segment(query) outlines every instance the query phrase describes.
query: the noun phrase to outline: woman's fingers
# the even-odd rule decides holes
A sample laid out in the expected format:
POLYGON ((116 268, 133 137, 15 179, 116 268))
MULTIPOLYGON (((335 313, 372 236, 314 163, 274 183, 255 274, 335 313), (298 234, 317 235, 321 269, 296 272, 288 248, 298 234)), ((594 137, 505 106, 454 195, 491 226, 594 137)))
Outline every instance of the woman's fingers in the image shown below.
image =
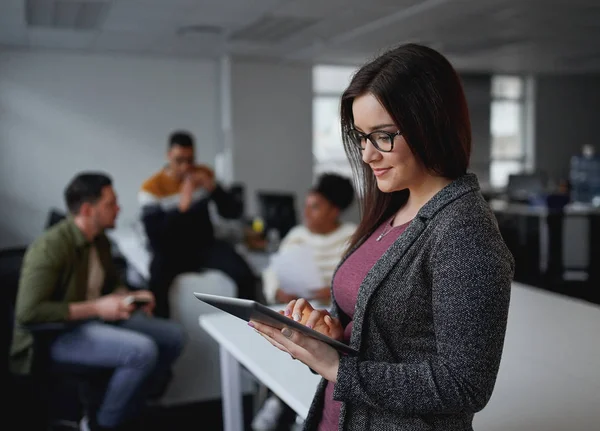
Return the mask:
POLYGON ((307 300, 303 298, 299 298, 296 302, 293 309, 292 314, 292 318, 296 321, 300 322, 302 319, 303 313, 305 309, 309 309, 312 312, 313 308, 307 300))
POLYGON ((296 305, 297 300, 291 300, 287 305, 284 310, 284 315, 288 317, 291 317, 294 309, 295 303, 296 305))
POLYGON ((329 329, 329 335, 332 337, 337 339, 342 337, 343 333, 343 329, 339 320, 340 319, 333 318, 329 315, 325 316, 324 320, 329 329))
POLYGON ((262 335, 276 343, 275 346, 295 357, 297 357, 306 341, 302 335, 288 327, 285 327, 281 330, 268 325, 252 321, 252 326, 262 335))
POLYGON ((321 310, 312 310, 312 311, 308 319, 305 324, 306 326, 310 328, 314 328, 322 317, 323 314, 322 314, 321 310))
POLYGON ((274 346, 283 351, 291 355, 291 353, 281 344, 269 336, 260 332, 261 331, 256 331, 256 332, 268 341, 274 346))

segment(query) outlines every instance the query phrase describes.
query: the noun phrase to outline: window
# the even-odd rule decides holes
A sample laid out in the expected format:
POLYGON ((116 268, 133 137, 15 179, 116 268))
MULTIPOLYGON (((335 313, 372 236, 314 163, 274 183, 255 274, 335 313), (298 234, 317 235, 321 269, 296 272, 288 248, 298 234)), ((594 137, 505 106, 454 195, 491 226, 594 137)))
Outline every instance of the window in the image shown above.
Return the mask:
POLYGON ((351 176, 351 168, 346 156, 343 146, 341 134, 339 109, 340 105, 340 98, 350 81, 352 76, 356 69, 351 67, 317 65, 313 69, 313 147, 314 173, 316 177, 324 172, 336 172, 342 175, 351 176))
MULTIPOLYGON (((524 78, 516 76, 499 75, 492 78, 491 130, 490 185, 495 188, 501 188, 507 185, 509 174, 520 173, 532 168, 532 154, 529 154, 525 131, 526 121, 526 82, 524 78)), ((324 172, 336 172, 346 176, 351 176, 351 169, 345 154, 341 137, 339 110, 340 97, 349 83, 356 68, 335 66, 318 65, 313 68, 313 156, 315 177, 324 172)))
POLYGON ((526 83, 523 78, 514 76, 500 76, 492 77, 491 126, 491 149, 490 172, 490 183, 492 187, 501 188, 506 186, 510 174, 524 172, 530 165, 530 155, 528 154, 525 136, 525 87, 526 83))

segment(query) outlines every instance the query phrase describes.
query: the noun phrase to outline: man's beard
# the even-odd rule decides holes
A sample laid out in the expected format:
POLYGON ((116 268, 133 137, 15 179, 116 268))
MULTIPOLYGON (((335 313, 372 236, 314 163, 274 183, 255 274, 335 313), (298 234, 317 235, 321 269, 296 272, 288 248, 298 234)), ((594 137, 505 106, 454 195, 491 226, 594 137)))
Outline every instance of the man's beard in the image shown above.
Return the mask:
POLYGON ((99 219, 98 217, 94 217, 93 224, 94 224, 94 228, 99 234, 104 232, 107 229, 111 229, 115 227, 115 221, 107 225, 108 224, 102 224, 99 219))

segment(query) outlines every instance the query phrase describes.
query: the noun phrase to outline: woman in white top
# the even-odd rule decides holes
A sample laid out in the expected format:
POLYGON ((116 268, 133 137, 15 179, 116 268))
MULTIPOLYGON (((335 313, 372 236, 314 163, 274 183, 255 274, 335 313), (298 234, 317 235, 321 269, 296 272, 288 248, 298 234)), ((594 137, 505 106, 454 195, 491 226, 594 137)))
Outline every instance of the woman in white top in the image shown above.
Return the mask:
MULTIPOLYGON (((323 302, 330 302, 330 285, 334 270, 339 262, 351 236, 355 232, 356 225, 352 223, 345 223, 340 221, 341 214, 352 204, 355 194, 351 180, 333 173, 322 174, 315 186, 310 190, 305 200, 304 211, 304 223, 291 229, 282 241, 278 251, 282 251, 292 246, 305 245, 311 247, 319 270, 322 276, 322 288, 314 291, 314 299, 323 302)), ((292 294, 286 293, 282 287, 274 270, 270 266, 262 273, 264 294, 268 303, 287 303, 297 297, 292 294)))
MULTIPOLYGON (((309 192, 305 199, 303 223, 291 229, 281 242, 279 252, 296 245, 306 245, 311 247, 319 270, 322 277, 322 288, 314 291, 313 299, 317 300, 322 303, 329 303, 331 298, 330 287, 333 274, 356 228, 356 224, 340 222, 340 216, 353 202, 355 193, 351 180, 336 174, 328 173, 320 176, 317 183, 309 192)), ((271 394, 253 419, 252 426, 253 431, 267 431, 289 427, 289 421, 294 419, 293 411, 275 396, 271 394)), ((268 303, 286 303, 298 297, 284 291, 275 272, 271 266, 262 273, 264 296, 268 303)))

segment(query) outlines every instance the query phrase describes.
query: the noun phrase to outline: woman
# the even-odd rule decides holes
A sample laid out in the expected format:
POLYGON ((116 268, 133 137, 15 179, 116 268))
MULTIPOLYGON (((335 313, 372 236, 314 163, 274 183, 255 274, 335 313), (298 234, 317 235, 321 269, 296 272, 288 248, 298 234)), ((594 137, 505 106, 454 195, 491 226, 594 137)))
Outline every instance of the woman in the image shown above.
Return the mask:
MULTIPOLYGON (((328 305, 330 301, 330 287, 333 274, 356 227, 355 223, 342 222, 339 217, 350 207, 354 200, 355 192, 351 180, 334 173, 325 173, 319 177, 316 185, 310 190, 305 199, 303 224, 297 226, 290 230, 281 243, 279 251, 284 252, 295 246, 307 246, 312 250, 322 281, 322 287, 315 289, 309 299, 328 305)), ((252 426, 253 431, 264 431, 282 428, 296 417, 294 413, 275 396, 271 394, 253 419, 252 426)), ((285 304, 297 298, 293 293, 286 292, 280 281, 274 268, 270 265, 262 274, 264 296, 268 303, 276 303, 285 304)))
MULTIPOLYGON (((348 241, 355 231, 356 225, 352 223, 345 223, 340 220, 341 214, 350 207, 354 199, 355 192, 350 180, 342 176, 331 173, 327 173, 320 176, 316 184, 309 192, 305 199, 304 212, 304 224, 294 227, 285 237, 278 251, 283 252, 293 246, 307 246, 313 251, 317 266, 322 279, 322 285, 320 289, 316 289, 310 299, 315 299, 325 303, 329 302, 331 280, 335 269, 341 259, 344 250, 348 245, 348 241)), ((274 268, 270 266, 263 273, 263 289, 266 300, 270 303, 285 303, 298 298, 293 294, 285 291, 285 287, 281 285, 274 268)))
POLYGON ((362 218, 350 246, 333 279, 331 316, 325 310, 313 310, 304 298, 288 303, 284 312, 297 320, 308 308, 311 317, 303 321, 310 327, 323 320, 330 336, 346 341, 361 353, 358 357, 343 356, 326 344, 287 328, 280 331, 256 322, 249 322, 272 343, 323 376, 305 423, 305 430, 472 430, 473 415, 486 405, 493 391, 502 352, 514 266, 513 259, 501 237, 494 218, 480 192, 476 176, 467 173, 471 147, 471 133, 467 105, 460 80, 450 63, 441 54, 424 46, 408 44, 389 51, 361 68, 354 76, 341 100, 341 121, 346 152, 363 189, 362 218))

